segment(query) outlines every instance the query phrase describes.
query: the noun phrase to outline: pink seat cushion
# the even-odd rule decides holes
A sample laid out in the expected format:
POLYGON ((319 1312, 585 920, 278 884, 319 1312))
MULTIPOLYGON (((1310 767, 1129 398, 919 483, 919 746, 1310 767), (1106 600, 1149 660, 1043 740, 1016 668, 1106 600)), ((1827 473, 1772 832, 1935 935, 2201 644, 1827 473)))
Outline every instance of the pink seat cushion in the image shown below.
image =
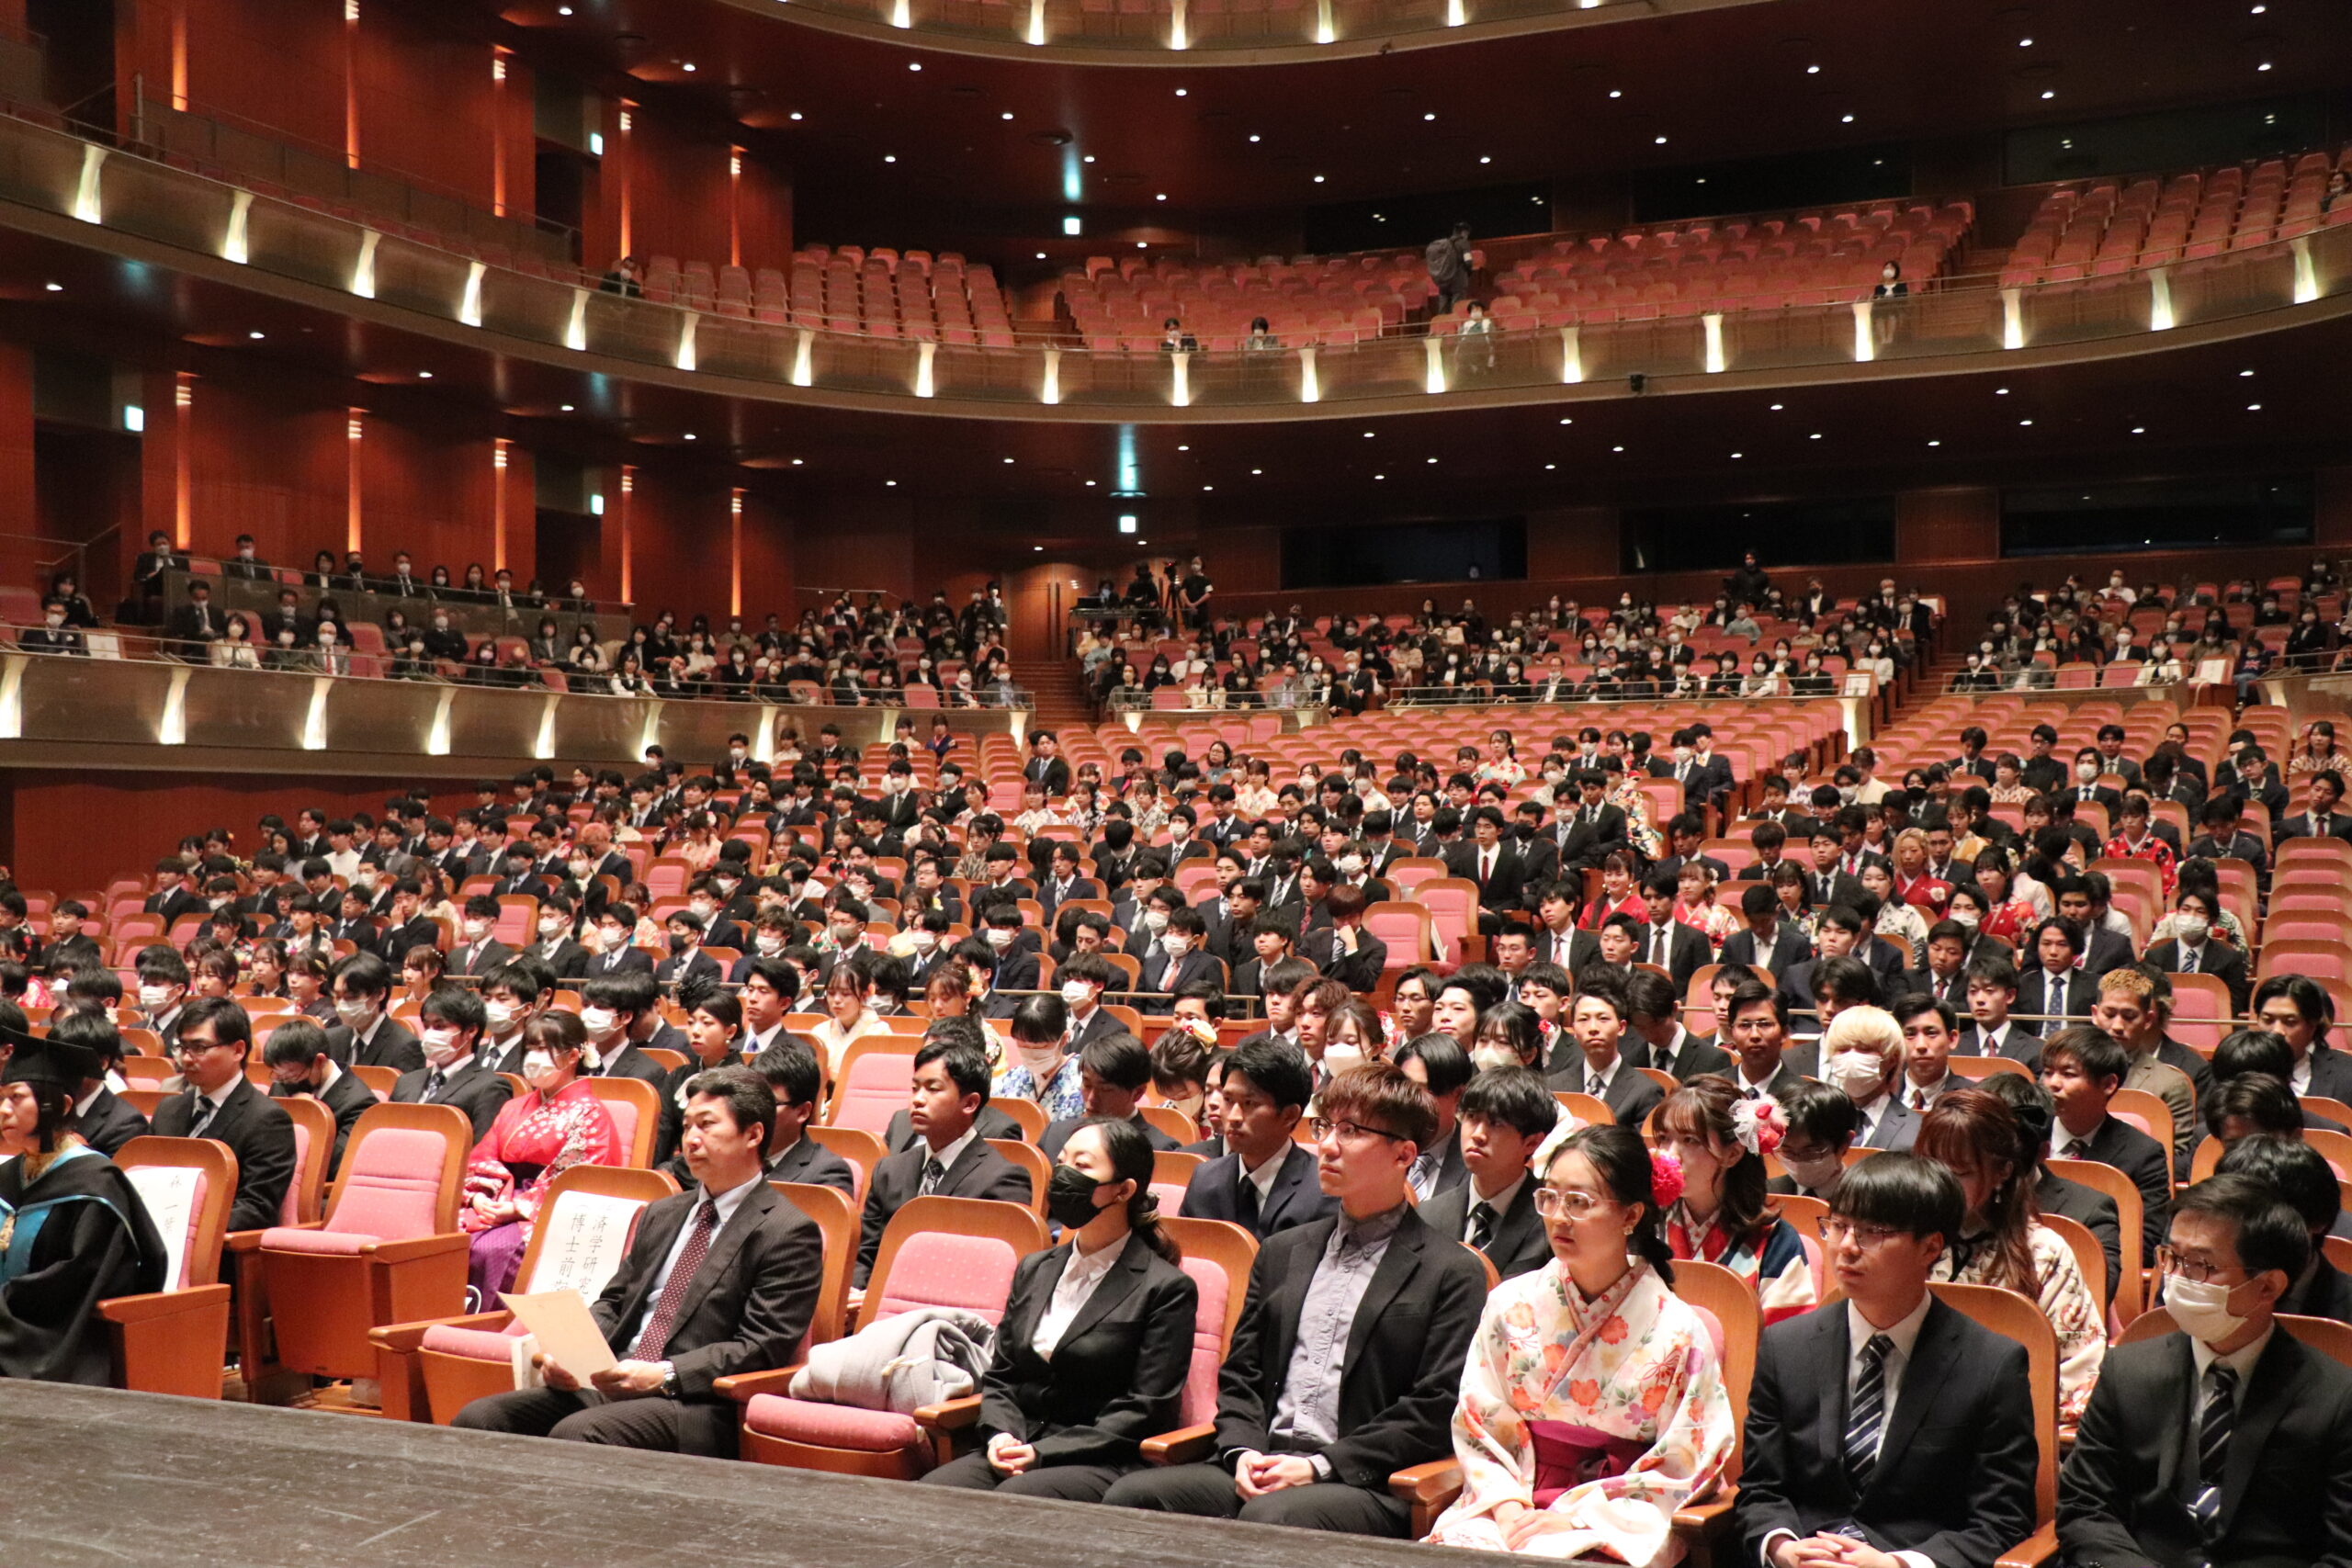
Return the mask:
POLYGON ((266 1250, 334 1256, 356 1255, 382 1239, 378 1235, 351 1231, 332 1231, 273 1226, 263 1234, 260 1245, 266 1250))
POLYGON ((442 1134, 424 1129, 393 1127, 375 1129, 351 1149, 335 1211, 327 1222, 330 1232, 366 1231, 376 1236, 409 1239, 433 1235, 447 1142, 442 1134))
POLYGON ((525 1334, 518 1323, 503 1331, 439 1325, 427 1328, 420 1343, 424 1350, 479 1360, 506 1362, 511 1359, 513 1344, 525 1334))
POLYGON ((876 1322, 899 1313, 922 1307, 951 1307, 973 1312, 993 1324, 1002 1316, 1018 1258, 1011 1246, 998 1239, 957 1234, 923 1232, 910 1235, 895 1257, 880 1300, 867 1322, 876 1322))
POLYGON ((1198 1291, 1193 1352, 1180 1410, 1180 1420, 1187 1427, 1213 1420, 1216 1412, 1219 1373, 1223 1354, 1223 1333, 1230 1280, 1222 1268, 1208 1260, 1188 1258, 1182 1261, 1183 1271, 1194 1280, 1198 1291))
POLYGON ((762 1435, 819 1446, 872 1452, 890 1452, 914 1445, 921 1438, 917 1424, 908 1416, 801 1400, 786 1396, 763 1394, 754 1396, 746 1408, 746 1427, 762 1435))

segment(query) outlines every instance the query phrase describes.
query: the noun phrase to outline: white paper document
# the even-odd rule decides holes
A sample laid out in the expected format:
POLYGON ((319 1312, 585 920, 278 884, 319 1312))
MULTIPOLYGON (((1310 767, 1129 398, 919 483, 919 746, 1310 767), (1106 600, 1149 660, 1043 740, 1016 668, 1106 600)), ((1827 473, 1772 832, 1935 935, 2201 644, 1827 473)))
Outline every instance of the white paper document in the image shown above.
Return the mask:
POLYGON ((537 1342, 540 1353, 584 1385, 596 1373, 616 1365, 616 1359, 590 1313, 587 1300, 576 1290, 564 1289, 528 1294, 502 1293, 501 1301, 537 1342))

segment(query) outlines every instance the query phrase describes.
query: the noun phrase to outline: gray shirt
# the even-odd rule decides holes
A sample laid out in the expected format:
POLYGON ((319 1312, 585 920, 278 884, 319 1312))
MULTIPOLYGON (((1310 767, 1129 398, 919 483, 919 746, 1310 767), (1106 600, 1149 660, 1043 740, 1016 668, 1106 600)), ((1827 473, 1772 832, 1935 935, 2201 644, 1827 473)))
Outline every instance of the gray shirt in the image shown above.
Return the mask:
POLYGON ((1341 1214, 1308 1287, 1301 1310, 1295 1343, 1269 1433, 1292 1451, 1311 1452, 1337 1441, 1344 1359, 1356 1311, 1404 1216, 1403 1206, 1358 1221, 1341 1214))

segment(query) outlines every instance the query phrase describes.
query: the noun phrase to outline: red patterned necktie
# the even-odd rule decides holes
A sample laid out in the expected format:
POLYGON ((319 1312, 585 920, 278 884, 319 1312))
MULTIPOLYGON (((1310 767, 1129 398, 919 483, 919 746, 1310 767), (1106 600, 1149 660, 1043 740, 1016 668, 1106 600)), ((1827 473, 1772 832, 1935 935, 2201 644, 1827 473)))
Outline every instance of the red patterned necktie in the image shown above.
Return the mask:
POLYGON ((696 1210, 693 1229, 665 1280, 662 1294, 639 1337, 632 1358, 655 1362, 662 1359, 668 1341, 686 1306, 687 1290, 707 1255, 716 1228, 717 1213, 715 1200, 707 1197, 696 1210))

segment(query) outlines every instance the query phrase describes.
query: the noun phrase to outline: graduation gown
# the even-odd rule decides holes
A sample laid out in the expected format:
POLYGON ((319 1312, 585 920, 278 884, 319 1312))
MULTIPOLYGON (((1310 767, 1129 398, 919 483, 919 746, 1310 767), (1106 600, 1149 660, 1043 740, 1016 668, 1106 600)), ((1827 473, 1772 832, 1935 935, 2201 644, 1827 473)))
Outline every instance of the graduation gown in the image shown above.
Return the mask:
POLYGON ((96 1313, 100 1300, 162 1290, 167 1251, 130 1181, 105 1156, 81 1145, 57 1156, 37 1179, 27 1182, 22 1156, 0 1166, 0 1376, 106 1386, 113 1381, 111 1338, 96 1313))

